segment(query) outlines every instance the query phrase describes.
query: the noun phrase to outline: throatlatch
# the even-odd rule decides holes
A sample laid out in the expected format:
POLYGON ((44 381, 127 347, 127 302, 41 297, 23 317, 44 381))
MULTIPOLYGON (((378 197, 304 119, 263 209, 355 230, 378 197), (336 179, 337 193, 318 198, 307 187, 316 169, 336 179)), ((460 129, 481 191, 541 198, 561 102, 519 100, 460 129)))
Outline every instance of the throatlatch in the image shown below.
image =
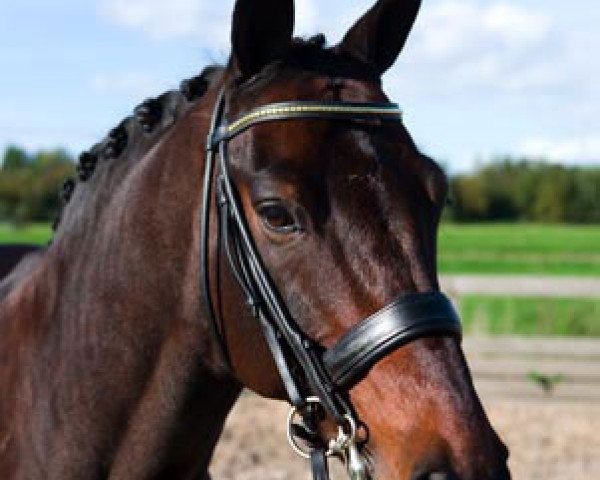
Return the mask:
POLYGON ((380 122, 401 121, 403 113, 395 103, 318 102, 286 102, 261 106, 232 122, 227 122, 225 115, 225 96, 222 90, 215 106, 207 146, 201 225, 201 269, 204 297, 210 315, 213 332, 225 360, 227 350, 214 309, 210 292, 209 259, 210 208, 213 182, 217 185, 215 198, 219 216, 217 230, 231 269, 255 317, 259 321, 292 406, 288 421, 288 438, 293 450, 311 461, 314 480, 328 480, 327 457, 336 456, 344 460, 351 480, 365 480, 369 478, 368 469, 360 454, 360 446, 357 440, 358 418, 348 398, 348 391, 383 357, 417 338, 431 336, 461 336, 460 321, 450 301, 440 292, 419 293, 403 295, 358 324, 343 336, 336 345, 325 351, 302 332, 290 314, 262 261, 249 230, 238 194, 229 174, 228 141, 259 123, 300 119, 318 119, 354 123, 367 120, 380 122), (319 436, 318 427, 325 413, 338 424, 337 438, 325 440, 319 436), (215 180, 215 166, 218 154, 219 162, 215 180))

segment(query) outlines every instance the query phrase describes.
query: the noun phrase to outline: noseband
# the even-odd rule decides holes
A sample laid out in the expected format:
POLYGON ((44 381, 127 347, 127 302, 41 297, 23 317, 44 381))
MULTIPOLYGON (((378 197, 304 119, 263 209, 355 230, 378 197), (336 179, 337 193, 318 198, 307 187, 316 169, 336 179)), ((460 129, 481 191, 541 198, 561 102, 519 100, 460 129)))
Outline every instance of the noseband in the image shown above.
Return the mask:
POLYGON ((294 408, 290 417, 289 436, 295 449, 300 451, 295 436, 303 438, 311 446, 305 456, 310 457, 315 480, 328 479, 326 455, 341 455, 345 459, 351 479, 366 479, 368 474, 358 452, 355 437, 357 420, 355 411, 349 399, 349 390, 383 357, 417 338, 435 336, 461 336, 460 321, 449 300, 441 292, 415 293, 403 295, 351 328, 332 348, 325 349, 303 333, 289 312, 263 263, 248 227, 238 193, 229 173, 228 141, 259 123, 300 119, 319 119, 355 124, 366 121, 401 121, 401 110, 394 104, 335 102, 289 102, 272 104, 260 107, 231 122, 225 118, 225 99, 222 91, 214 109, 207 146, 201 225, 201 271, 204 297, 211 320, 210 324, 224 359, 228 359, 227 350, 210 294, 209 259, 209 241, 211 194, 217 153, 219 158, 215 200, 218 207, 218 233, 231 269, 255 317, 261 326, 290 401, 294 408), (339 426, 339 437, 326 444, 318 436, 319 410, 315 405, 320 405, 339 426), (301 416, 303 425, 294 424, 295 411, 301 416))

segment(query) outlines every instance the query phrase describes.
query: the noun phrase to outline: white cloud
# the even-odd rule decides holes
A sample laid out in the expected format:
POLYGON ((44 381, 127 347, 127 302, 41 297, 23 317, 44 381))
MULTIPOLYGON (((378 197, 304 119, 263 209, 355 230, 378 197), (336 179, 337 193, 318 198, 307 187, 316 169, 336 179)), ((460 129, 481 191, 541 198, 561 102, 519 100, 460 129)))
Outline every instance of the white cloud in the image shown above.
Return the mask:
POLYGON ((571 138, 556 138, 534 137, 525 140, 515 149, 519 152, 527 156, 540 157, 567 163, 575 163, 600 165, 600 135, 594 134, 571 138))
MULTIPOLYGON (((154 39, 187 38, 200 39, 206 46, 224 48, 229 46, 229 40, 234 0, 217 1, 208 0, 104 0, 101 6, 101 12, 103 16, 113 23, 142 33, 154 39)), ((302 33, 314 33, 317 11, 313 0, 296 0, 296 31, 302 33)))
POLYGON ((505 45, 521 47, 525 44, 537 43, 546 39, 553 23, 551 19, 547 14, 531 10, 508 3, 500 3, 491 5, 486 9, 481 12, 481 21, 487 30, 499 36, 505 45))
POLYGON ((219 1, 195 0, 104 0, 101 6, 101 12, 103 16, 113 23, 131 29, 157 40, 184 37, 201 39, 209 44, 223 46, 228 39, 230 16, 233 6, 233 0, 219 1))
POLYGON ((429 59, 448 62, 463 59, 467 56, 484 54, 492 50, 496 55, 499 49, 503 51, 519 51, 545 40, 550 32, 552 22, 546 14, 528 10, 525 8, 506 3, 498 3, 487 5, 466 2, 446 1, 428 9, 423 9, 423 17, 420 23, 416 41, 418 42, 417 53, 429 59))
MULTIPOLYGON (((551 86, 562 80, 563 76, 552 65, 552 59, 546 54, 553 51, 552 45, 555 40, 554 19, 546 13, 505 2, 499 2, 488 4, 450 0, 441 2, 428 8, 424 8, 410 45, 408 62, 425 77, 439 80, 428 84, 434 85, 437 92, 447 91, 453 94, 457 89, 480 88, 508 91, 520 91, 551 86)), ((424 82, 417 82, 421 88, 424 82)))
POLYGON ((317 18, 318 14, 316 5, 314 0, 295 0, 295 33, 298 35, 312 34, 317 33, 317 18))

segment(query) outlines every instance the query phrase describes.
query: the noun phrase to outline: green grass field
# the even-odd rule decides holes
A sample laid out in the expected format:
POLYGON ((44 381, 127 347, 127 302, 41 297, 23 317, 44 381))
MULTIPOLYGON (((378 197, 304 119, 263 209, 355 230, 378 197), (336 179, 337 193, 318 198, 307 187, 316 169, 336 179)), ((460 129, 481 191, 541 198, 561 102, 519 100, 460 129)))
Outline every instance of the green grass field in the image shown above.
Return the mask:
POLYGON ((467 295, 460 298, 459 307, 465 333, 537 335, 588 336, 600 337, 600 299, 540 298, 520 298, 496 296, 475 296, 467 295))
POLYGON ((446 224, 441 227, 439 242, 439 265, 441 273, 514 274, 578 275, 593 276, 600 275, 600 226, 578 226, 515 224, 499 224, 465 225, 446 224))
MULTIPOLYGON (((443 224, 440 231, 439 248, 439 265, 441 273, 512 274, 573 275, 600 276, 600 226, 565 226, 521 224, 489 224, 467 225, 443 224)), ((50 227, 40 224, 17 229, 6 224, 0 224, 0 243, 22 242, 26 243, 45 244, 51 236, 50 227)))

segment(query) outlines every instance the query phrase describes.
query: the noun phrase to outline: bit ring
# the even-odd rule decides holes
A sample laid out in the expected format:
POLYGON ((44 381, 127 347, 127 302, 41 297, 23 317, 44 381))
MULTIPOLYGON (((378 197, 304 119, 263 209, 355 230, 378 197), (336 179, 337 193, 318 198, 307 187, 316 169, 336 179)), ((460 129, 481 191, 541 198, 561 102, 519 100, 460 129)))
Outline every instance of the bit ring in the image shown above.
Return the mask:
MULTIPOLYGON (((343 425, 338 425, 338 429, 337 438, 329 440, 328 444, 329 446, 326 452, 326 457, 342 454, 355 439, 357 428, 355 419, 347 413, 344 417, 347 423, 343 425)), ((292 429, 296 415, 300 413, 300 407, 293 406, 287 416, 287 435, 288 441, 295 453, 306 459, 310 459, 310 452, 299 445, 293 433, 292 429)), ((322 405, 318 397, 308 397, 305 404, 322 405)))

